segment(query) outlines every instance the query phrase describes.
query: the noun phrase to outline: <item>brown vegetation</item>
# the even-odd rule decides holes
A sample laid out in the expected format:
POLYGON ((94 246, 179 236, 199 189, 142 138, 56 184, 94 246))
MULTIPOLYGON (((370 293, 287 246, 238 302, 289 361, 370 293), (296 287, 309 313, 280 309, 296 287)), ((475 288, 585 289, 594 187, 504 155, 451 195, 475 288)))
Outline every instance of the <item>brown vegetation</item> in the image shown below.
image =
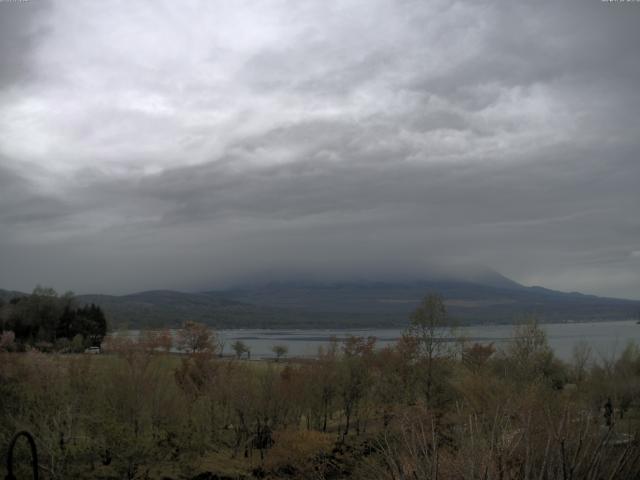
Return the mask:
MULTIPOLYGON (((170 478, 220 478, 391 479, 597 479, 632 478, 640 468, 638 397, 640 393, 640 348, 630 345, 618 359, 593 363, 585 346, 576 349, 575 361, 568 365, 555 358, 541 329, 533 322, 517 328, 507 349, 498 351, 491 345, 443 342, 441 336, 448 322, 436 296, 423 303, 405 337, 394 346, 377 350, 375 338, 352 337, 342 344, 335 341, 312 361, 251 362, 219 358, 217 338, 197 324, 189 324, 179 338, 186 355, 169 355, 171 337, 166 333, 146 333, 135 340, 114 336, 104 346, 108 354, 98 356, 0 352, 0 447, 5 448, 14 432, 25 429, 34 434, 40 454, 41 476, 53 479, 84 478, 123 479, 170 478)), ((23 469, 29 464, 22 450, 16 457, 23 469)))

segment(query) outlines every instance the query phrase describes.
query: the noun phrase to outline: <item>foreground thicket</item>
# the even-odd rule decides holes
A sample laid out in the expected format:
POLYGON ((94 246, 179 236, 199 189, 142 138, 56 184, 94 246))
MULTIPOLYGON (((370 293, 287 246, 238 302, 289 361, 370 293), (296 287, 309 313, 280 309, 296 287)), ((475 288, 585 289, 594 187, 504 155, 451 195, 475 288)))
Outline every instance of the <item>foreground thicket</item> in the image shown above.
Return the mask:
POLYGON ((14 431, 26 429, 34 433, 40 453, 41 472, 45 478, 192 478, 205 471, 232 478, 492 479, 595 479, 632 478, 640 468, 638 397, 640 393, 640 348, 630 344, 617 359, 595 359, 582 344, 569 364, 558 361, 549 348, 543 331, 533 322, 516 328, 513 341, 504 350, 452 339, 442 301, 434 295, 427 298, 413 316, 404 338, 391 348, 375 349, 376 339, 352 337, 319 352, 317 359, 261 362, 218 358, 215 335, 198 325, 188 324, 177 338, 185 355, 169 355, 172 339, 166 334, 149 332, 134 340, 114 336, 104 346, 108 354, 99 356, 47 354, 36 351, 0 354, 0 444, 4 449, 14 431))

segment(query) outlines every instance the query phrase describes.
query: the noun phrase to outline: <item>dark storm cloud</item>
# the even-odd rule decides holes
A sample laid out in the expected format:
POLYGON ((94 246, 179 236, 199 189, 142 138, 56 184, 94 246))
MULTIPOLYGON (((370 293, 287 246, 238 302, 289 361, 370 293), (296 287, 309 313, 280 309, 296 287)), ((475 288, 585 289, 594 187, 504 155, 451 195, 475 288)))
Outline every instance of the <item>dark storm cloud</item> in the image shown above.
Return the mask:
POLYGON ((187 5, 159 10, 140 3, 127 12, 110 6, 53 4, 49 23, 40 21, 28 61, 9 70, 37 79, 16 92, 15 77, 0 76, 0 81, 15 87, 0 103, 0 244, 4 257, 0 285, 20 289, 41 282, 82 291, 124 291, 154 287, 199 288, 227 284, 267 272, 311 272, 328 277, 419 276, 431 263, 486 264, 518 280, 562 289, 638 297, 640 257, 638 129, 640 59, 636 52, 640 6, 599 2, 508 3, 500 2, 378 2, 274 2, 255 9, 241 2, 187 5))
POLYGON ((63 205, 59 200, 39 193, 37 187, 31 184, 28 179, 0 164, 0 222, 8 227, 13 226, 17 227, 24 224, 54 221, 64 215, 63 205))

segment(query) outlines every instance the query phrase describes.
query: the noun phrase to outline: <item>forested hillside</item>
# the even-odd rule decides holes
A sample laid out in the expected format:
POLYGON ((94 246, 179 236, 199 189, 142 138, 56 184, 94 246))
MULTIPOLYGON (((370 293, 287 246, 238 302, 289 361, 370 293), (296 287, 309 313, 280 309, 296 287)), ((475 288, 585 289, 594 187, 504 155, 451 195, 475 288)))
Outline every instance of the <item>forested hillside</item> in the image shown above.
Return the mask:
MULTIPOLYGON (((543 322, 592 321, 623 320, 637 318, 640 311, 640 301, 627 300, 560 292, 539 287, 525 287, 503 277, 475 278, 482 283, 454 279, 398 282, 336 282, 332 283, 283 281, 236 287, 232 289, 191 293, 166 290, 155 290, 126 295, 78 295, 75 300, 84 305, 96 304, 103 309, 114 327, 137 328, 179 327, 184 321, 193 320, 219 328, 332 328, 402 326, 408 314, 413 310, 424 295, 430 292, 438 292, 443 296, 451 317, 461 324, 496 323, 513 323, 532 316, 543 322)), ((0 299, 24 295, 17 292, 0 291, 0 299)))

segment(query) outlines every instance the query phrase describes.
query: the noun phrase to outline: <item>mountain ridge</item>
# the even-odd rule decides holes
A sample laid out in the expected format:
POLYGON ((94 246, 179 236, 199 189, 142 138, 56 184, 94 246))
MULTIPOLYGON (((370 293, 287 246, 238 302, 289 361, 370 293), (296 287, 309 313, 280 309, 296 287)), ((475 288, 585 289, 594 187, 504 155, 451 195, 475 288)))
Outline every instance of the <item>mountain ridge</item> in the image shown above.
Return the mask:
MULTIPOLYGON (((163 289, 144 291, 121 295, 88 294, 76 296, 80 304, 96 303, 105 310, 112 326, 128 328, 147 328, 176 327, 188 320, 199 321, 220 328, 338 328, 398 326, 406 325, 410 314, 426 293, 441 293, 452 319, 462 324, 495 323, 515 323, 527 317, 534 317, 543 322, 618 320, 635 318, 640 310, 640 301, 598 296, 576 292, 562 292, 538 286, 525 286, 499 274, 480 277, 484 284, 458 278, 397 281, 318 281, 297 279, 293 281, 278 279, 274 281, 241 285, 226 289, 187 292, 163 289)), ((0 290, 0 298, 7 299, 25 293, 0 290)))

